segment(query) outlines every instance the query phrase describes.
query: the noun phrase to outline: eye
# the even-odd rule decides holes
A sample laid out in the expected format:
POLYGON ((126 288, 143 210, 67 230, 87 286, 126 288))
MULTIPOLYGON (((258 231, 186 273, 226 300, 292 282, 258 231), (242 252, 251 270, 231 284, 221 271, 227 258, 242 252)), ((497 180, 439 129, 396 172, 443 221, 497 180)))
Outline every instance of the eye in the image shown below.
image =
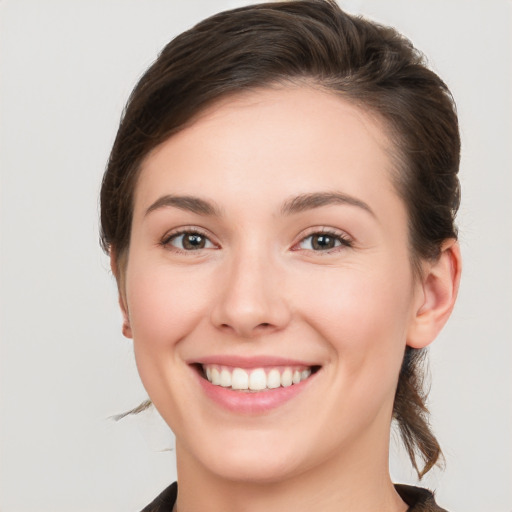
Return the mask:
POLYGON ((297 245, 298 249, 316 251, 327 251, 341 247, 351 247, 352 244, 350 240, 338 233, 324 232, 317 232, 319 233, 314 233, 302 239, 297 245))
POLYGON ((175 233, 163 240, 162 245, 171 246, 183 251, 192 251, 215 248, 215 245, 202 233, 195 231, 187 231, 183 232, 175 233))

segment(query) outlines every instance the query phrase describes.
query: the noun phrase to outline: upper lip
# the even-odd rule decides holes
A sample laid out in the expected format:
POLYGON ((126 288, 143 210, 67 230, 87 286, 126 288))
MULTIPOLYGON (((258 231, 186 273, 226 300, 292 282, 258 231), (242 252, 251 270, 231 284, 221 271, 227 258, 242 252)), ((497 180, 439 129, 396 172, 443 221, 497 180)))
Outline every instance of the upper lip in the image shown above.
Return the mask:
POLYGON ((318 363, 290 358, 266 355, 247 357, 232 355, 211 355, 189 361, 189 364, 215 365, 249 369, 253 368, 283 366, 302 366, 304 367, 319 366, 318 363))

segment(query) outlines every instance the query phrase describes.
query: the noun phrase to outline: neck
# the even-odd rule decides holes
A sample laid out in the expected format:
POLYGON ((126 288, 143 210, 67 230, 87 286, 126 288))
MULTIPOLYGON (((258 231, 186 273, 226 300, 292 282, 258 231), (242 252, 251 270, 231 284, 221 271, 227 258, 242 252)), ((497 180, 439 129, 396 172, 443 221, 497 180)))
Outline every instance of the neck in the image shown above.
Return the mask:
POLYGON ((303 471, 293 473, 287 478, 276 481, 251 481, 226 478, 209 472, 177 441, 178 478, 179 488, 177 510, 181 512, 204 510, 211 512, 281 512, 286 509, 301 512, 316 510, 326 512, 405 512, 407 507, 396 492, 389 476, 388 463, 388 442, 380 443, 380 450, 374 445, 369 446, 367 438, 355 443, 350 450, 329 457, 321 464, 303 471))

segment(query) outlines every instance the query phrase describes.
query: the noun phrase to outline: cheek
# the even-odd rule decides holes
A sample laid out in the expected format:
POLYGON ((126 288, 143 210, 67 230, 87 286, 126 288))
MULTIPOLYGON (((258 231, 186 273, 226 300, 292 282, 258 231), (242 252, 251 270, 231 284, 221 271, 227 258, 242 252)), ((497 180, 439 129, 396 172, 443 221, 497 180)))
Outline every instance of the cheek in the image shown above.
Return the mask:
POLYGON ((353 382, 359 379, 376 381, 380 378, 393 384, 400 366, 406 343, 406 336, 410 313, 412 297, 412 283, 410 275, 405 273, 374 271, 351 268, 333 272, 323 277, 318 275, 303 287, 307 290, 317 289, 317 294, 303 294, 304 315, 317 332, 330 344, 333 355, 342 370, 339 378, 345 378, 353 382))
POLYGON ((140 262, 133 256, 127 270, 126 291, 136 364, 142 382, 153 402, 169 425, 181 424, 183 408, 180 404, 180 394, 187 395, 186 387, 191 385, 183 373, 187 370, 180 356, 180 341, 197 328, 208 316, 208 306, 211 287, 205 285, 205 279, 192 279, 186 269, 170 269, 168 265, 157 263, 145 264, 143 258, 140 262), (176 381, 180 382, 180 387, 176 387, 176 381), (179 394, 174 393, 179 388, 179 394))
POLYGON ((126 289, 128 301, 128 308, 133 337, 135 345, 144 345, 147 350, 156 350, 175 344, 184 336, 192 330, 204 319, 211 294, 212 287, 208 285, 208 280, 201 279, 196 273, 192 279, 189 269, 170 270, 164 265, 154 264, 140 267, 135 260, 128 269, 126 289))
MULTIPOLYGON (((395 328, 402 332, 406 324, 412 297, 412 287, 411 280, 407 276, 364 269, 345 268, 327 273, 311 273, 303 284, 302 301, 305 311, 309 310, 313 313, 309 317, 319 325, 342 332, 352 333, 347 342, 359 338, 364 331, 371 330, 381 331, 383 334, 395 328)), ((367 339, 368 344, 377 340, 367 339)))

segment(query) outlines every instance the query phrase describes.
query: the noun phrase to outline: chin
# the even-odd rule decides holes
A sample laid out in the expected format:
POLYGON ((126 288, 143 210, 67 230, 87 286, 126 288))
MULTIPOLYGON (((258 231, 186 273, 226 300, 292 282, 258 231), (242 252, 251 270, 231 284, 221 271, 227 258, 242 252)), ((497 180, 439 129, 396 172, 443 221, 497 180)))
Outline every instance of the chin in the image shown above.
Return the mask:
POLYGON ((300 473, 303 471, 298 464, 296 464, 288 457, 276 455, 264 457, 255 453, 253 457, 241 457, 236 454, 229 455, 223 459, 221 464, 214 462, 211 471, 219 477, 223 479, 235 482, 246 483, 264 484, 277 483, 300 473))
POLYGON ((297 443, 280 435, 279 439, 257 430, 239 437, 235 434, 218 439, 205 439, 200 442, 196 437, 196 442, 192 447, 193 453, 189 453, 195 461, 196 466, 222 480, 244 483, 276 483, 304 472, 304 461, 312 458, 305 453, 297 451, 297 443))

